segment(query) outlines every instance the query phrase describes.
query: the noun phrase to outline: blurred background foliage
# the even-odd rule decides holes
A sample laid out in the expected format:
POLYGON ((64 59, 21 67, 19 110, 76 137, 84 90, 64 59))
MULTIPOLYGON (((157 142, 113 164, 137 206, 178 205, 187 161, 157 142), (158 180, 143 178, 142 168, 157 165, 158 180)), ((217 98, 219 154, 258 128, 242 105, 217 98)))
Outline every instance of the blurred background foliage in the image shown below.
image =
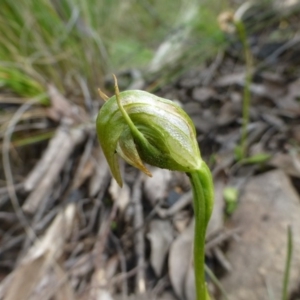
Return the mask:
MULTIPOLYGON (((45 92, 49 83, 53 84, 66 95, 76 94, 80 80, 84 80, 91 94, 95 96, 98 87, 103 87, 105 76, 131 69, 137 68, 152 79, 164 75, 164 82, 169 81, 194 65, 199 65, 210 57, 214 57, 218 50, 226 45, 224 35, 218 24, 217 17, 221 11, 227 9, 230 5, 227 0, 174 0, 170 1, 150 0, 89 0, 85 1, 77 0, 26 0, 20 1, 2 0, 0 6, 0 87, 6 88, 22 97, 35 97, 45 92)), ((47 104, 47 98, 40 96, 42 103, 47 104)))

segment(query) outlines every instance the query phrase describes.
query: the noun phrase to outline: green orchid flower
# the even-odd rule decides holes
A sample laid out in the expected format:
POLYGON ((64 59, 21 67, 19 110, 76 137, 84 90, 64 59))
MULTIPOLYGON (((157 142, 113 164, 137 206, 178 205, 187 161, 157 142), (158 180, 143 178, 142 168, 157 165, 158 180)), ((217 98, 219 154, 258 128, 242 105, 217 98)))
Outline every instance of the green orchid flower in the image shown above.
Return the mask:
POLYGON ((100 95, 107 100, 99 112, 96 123, 98 138, 114 178, 122 187, 122 181, 118 161, 118 155, 133 166, 139 169, 149 176, 151 175, 145 164, 167 169, 185 172, 190 178, 193 190, 194 198, 195 223, 194 254, 195 273, 197 300, 208 300, 209 298, 205 283, 204 272, 204 256, 205 234, 208 222, 212 212, 213 204, 213 184, 211 174, 209 169, 201 157, 196 137, 195 127, 188 115, 178 105, 171 101, 141 90, 134 90, 119 92, 116 77, 115 78, 115 96, 109 98, 100 91, 100 95))
POLYGON ((173 102, 153 95, 144 91, 137 90, 127 91, 119 93, 117 89, 116 95, 107 100, 99 112, 97 119, 97 130, 99 140, 113 175, 117 182, 122 186, 122 181, 117 160, 117 153, 130 164, 149 175, 150 171, 146 168, 145 163, 162 168, 179 171, 188 172, 199 169, 201 162, 200 154, 196 138, 196 134, 194 126, 187 114, 177 105, 173 102))

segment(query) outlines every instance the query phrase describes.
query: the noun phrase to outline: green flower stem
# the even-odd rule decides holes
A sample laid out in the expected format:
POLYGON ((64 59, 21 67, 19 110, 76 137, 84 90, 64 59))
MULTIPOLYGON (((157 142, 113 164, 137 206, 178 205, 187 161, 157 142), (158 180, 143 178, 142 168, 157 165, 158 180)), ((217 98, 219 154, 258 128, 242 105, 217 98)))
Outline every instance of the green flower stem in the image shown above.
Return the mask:
POLYGON ((203 160, 200 170, 188 173, 192 186, 193 192, 194 212, 195 216, 194 251, 194 263, 195 275, 196 297, 197 300, 209 300, 210 298, 206 287, 205 280, 205 238, 206 230, 210 216, 212 211, 213 199, 214 199, 213 192, 212 177, 210 172, 207 166, 203 160))

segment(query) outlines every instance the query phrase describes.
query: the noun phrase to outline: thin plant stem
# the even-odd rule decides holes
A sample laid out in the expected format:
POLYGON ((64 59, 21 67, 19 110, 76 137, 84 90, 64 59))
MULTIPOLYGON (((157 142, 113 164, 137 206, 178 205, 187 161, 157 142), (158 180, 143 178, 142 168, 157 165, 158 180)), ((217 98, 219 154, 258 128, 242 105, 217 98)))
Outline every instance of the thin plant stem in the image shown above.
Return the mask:
POLYGON ((194 213, 195 217, 194 243, 194 261, 195 279, 196 295, 196 299, 199 300, 206 299, 205 272, 204 274, 205 253, 204 249, 205 241, 206 224, 205 217, 205 206, 204 195, 202 185, 197 171, 190 173, 190 178, 192 186, 193 192, 194 213))
POLYGON ((214 274, 210 268, 206 265, 205 266, 205 271, 209 277, 212 281, 218 288, 222 294, 224 300, 229 300, 229 298, 227 294, 222 285, 218 279, 214 274))
POLYGON ((292 258, 293 246, 292 231, 290 226, 288 227, 287 236, 287 252, 285 268, 284 276, 283 280, 282 299, 283 300, 287 300, 288 298, 288 287, 290 275, 291 260, 292 258))
POLYGON ((242 43, 244 54, 246 65, 246 69, 245 84, 243 94, 243 106, 242 113, 243 111, 242 123, 241 146, 241 159, 245 158, 246 154, 247 142, 247 129, 249 122, 250 99, 251 97, 250 90, 250 86, 252 82, 252 56, 247 38, 246 30, 244 24, 242 20, 236 20, 235 23, 239 37, 242 43))
POLYGON ((194 212, 195 218, 194 243, 194 264, 195 276, 196 296, 196 300, 210 300, 210 299, 205 282, 205 235, 208 222, 211 214, 213 201, 213 188, 211 174, 206 164, 203 161, 202 168, 196 171, 188 173, 191 182, 193 193, 194 212))

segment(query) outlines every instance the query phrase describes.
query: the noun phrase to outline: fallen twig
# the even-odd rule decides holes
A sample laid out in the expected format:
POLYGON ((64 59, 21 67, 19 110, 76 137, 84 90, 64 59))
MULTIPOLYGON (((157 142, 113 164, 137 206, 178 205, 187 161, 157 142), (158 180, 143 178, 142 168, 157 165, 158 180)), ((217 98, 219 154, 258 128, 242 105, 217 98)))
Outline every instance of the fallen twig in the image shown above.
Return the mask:
MULTIPOLYGON (((64 166, 65 162, 72 152, 77 145, 82 142, 86 135, 85 128, 83 127, 79 127, 71 129, 60 127, 56 136, 57 141, 49 145, 49 149, 44 155, 44 157, 51 154, 51 158, 45 157, 47 158, 42 159, 42 164, 44 163, 44 165, 39 164, 35 170, 31 174, 31 178, 41 177, 41 170, 45 171, 41 179, 34 190, 30 193, 22 207, 25 212, 30 213, 34 213, 37 209, 41 202, 45 200, 49 194, 53 186, 53 185, 64 166)), ((30 187, 32 186, 27 184, 28 186, 30 187)))
POLYGON ((137 265, 138 269, 136 279, 136 292, 139 294, 144 294, 146 291, 146 282, 145 271, 143 267, 145 264, 145 249, 143 225, 144 220, 143 219, 143 208, 141 202, 142 193, 141 192, 142 177, 139 175, 133 187, 132 200, 134 207, 135 214, 134 215, 134 223, 135 237, 134 235, 135 243, 135 251, 137 258, 137 265))

